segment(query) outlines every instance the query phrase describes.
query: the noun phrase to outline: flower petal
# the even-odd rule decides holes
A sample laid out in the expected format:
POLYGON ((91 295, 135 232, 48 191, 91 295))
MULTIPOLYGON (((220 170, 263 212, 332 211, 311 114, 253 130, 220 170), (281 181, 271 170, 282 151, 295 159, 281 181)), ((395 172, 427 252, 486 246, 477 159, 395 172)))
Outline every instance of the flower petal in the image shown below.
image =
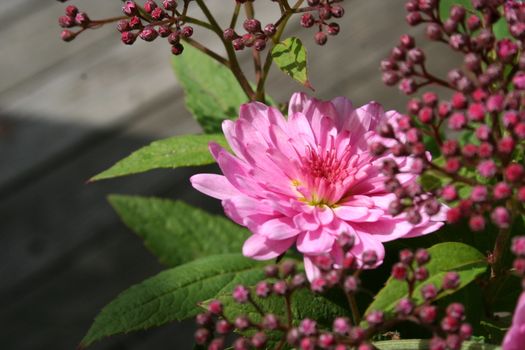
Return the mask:
POLYGON ((257 229, 257 234, 264 236, 270 239, 281 240, 293 237, 299 234, 300 230, 295 226, 294 222, 291 218, 285 217, 281 217, 266 221, 257 229))
POLYGON ((335 237, 325 232, 321 229, 314 231, 310 231, 303 233, 299 234, 296 245, 299 251, 304 254, 317 255, 330 252, 331 249, 335 240, 335 237))
POLYGON ((275 258, 283 253, 292 245, 296 238, 292 238, 284 240, 271 240, 259 235, 254 234, 245 241, 243 247, 242 251, 244 256, 258 260, 266 260, 275 258))
POLYGON ((211 174, 198 174, 191 177, 190 180, 191 183, 194 188, 203 193, 212 197, 223 200, 231 197, 236 196, 241 194, 223 175, 211 174))

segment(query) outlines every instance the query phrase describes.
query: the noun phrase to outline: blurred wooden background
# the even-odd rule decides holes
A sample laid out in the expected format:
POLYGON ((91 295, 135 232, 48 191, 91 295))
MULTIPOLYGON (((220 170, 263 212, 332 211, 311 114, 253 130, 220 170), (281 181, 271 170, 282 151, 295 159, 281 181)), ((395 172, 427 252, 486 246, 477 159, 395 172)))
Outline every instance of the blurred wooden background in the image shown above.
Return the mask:
MULTIPOLYGON (((139 40, 132 48, 120 44, 118 34, 112 26, 85 33, 68 45, 60 41, 57 17, 62 14, 64 5, 52 0, 1 0, 0 6, 0 195, 0 349, 74 349, 101 308, 124 289, 160 271, 162 267, 143 247, 141 241, 122 225, 104 198, 110 193, 142 194, 178 198, 220 213, 219 204, 192 190, 188 184, 188 176, 199 169, 162 171, 87 185, 84 181, 152 140, 174 135, 201 132, 184 107, 183 94, 171 71, 169 45, 162 39, 150 44, 139 40)), ((313 30, 298 28, 298 16, 293 19, 287 34, 299 34, 309 50, 311 80, 319 97, 348 96, 358 105, 375 99, 389 108, 403 108, 406 100, 396 89, 383 87, 378 66, 380 61, 408 28, 404 20, 403 0, 346 0, 340 35, 330 39, 325 47, 317 47, 313 42, 313 30)), ((98 344, 92 349, 177 349, 190 347, 193 327, 190 321, 136 334, 116 337, 98 344)), ((120 14, 120 1, 116 0, 71 1, 94 18, 108 17, 120 14)), ((274 69, 268 91, 276 100, 283 101, 301 87, 274 69)), ((208 0, 209 4, 224 24, 229 18, 230 0, 208 0)), ((263 23, 275 18, 274 7, 260 0, 255 3, 263 23)), ((213 36, 196 31, 195 38, 211 45, 217 41, 213 36)), ((244 54, 242 60, 247 67, 251 64, 249 55, 244 54)), ((437 45, 428 51, 429 56, 441 48, 437 45)))

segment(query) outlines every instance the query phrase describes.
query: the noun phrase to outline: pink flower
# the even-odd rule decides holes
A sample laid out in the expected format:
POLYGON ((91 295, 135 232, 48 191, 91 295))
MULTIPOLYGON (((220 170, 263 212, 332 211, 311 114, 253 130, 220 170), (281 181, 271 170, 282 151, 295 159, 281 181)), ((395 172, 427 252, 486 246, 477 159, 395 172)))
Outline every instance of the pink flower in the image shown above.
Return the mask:
MULTIPOLYGON (((254 234, 244 242, 243 252, 245 256, 260 260, 275 258, 294 245, 304 256, 305 269, 310 280, 318 276, 320 271, 313 265, 312 257, 329 253, 339 266, 342 262, 342 251, 336 240, 343 233, 354 235, 356 243, 351 252, 360 260, 364 251, 375 251, 381 264, 384 256, 383 242, 428 234, 442 226, 443 212, 431 218, 422 212, 422 222, 415 226, 408 222, 405 214, 394 217, 388 214, 388 206, 397 197, 384 188, 385 177, 378 169, 384 159, 394 159, 401 170, 410 170, 412 158, 388 155, 376 156, 369 152, 369 141, 385 141, 374 132, 380 122, 389 121, 396 129, 399 113, 392 111, 385 113, 380 105, 372 102, 355 110, 348 99, 339 97, 329 101, 320 101, 299 93, 291 97, 287 119, 275 108, 259 103, 241 105, 239 120, 223 122, 224 134, 235 155, 229 153, 218 145, 211 142, 210 150, 225 175, 199 174, 191 178, 192 185, 199 191, 221 200, 226 214, 237 223, 248 228, 254 234)), ((414 181, 416 175, 407 173, 397 176, 402 183, 414 181)))
POLYGON ((502 348, 504 350, 517 350, 522 349, 522 347, 525 342, 525 292, 520 295, 514 314, 512 324, 507 332, 503 341, 502 348))

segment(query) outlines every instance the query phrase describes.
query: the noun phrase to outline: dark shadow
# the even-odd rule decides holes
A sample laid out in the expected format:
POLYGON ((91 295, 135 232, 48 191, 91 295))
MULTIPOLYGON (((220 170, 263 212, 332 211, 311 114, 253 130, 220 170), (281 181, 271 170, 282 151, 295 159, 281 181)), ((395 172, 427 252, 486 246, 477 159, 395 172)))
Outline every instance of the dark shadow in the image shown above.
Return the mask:
MULTIPOLYGON (((129 286, 157 273, 164 268, 143 246, 141 240, 122 224, 105 199, 111 193, 146 195, 182 200, 215 213, 223 213, 219 201, 208 198, 191 188, 188 178, 194 173, 218 171, 214 166, 173 170, 163 170, 90 184, 85 183, 89 177, 105 169, 135 150, 152 142, 154 138, 131 136, 116 128, 112 130, 86 130, 74 125, 55 125, 33 119, 31 127, 49 131, 49 135, 85 135, 65 150, 47 154, 45 159, 34 155, 52 144, 56 139, 40 139, 40 143, 15 139, 27 122, 4 117, 2 123, 6 127, 0 138, 0 161, 4 168, 19 157, 34 157, 20 168, 20 177, 6 177, 0 186, 0 230, 2 237, 0 248, 0 329, 1 348, 22 350, 75 349, 101 308, 129 286)), ((193 341, 193 320, 178 324, 171 324, 161 328, 117 337, 97 343, 92 349, 134 349, 191 348, 193 341)))

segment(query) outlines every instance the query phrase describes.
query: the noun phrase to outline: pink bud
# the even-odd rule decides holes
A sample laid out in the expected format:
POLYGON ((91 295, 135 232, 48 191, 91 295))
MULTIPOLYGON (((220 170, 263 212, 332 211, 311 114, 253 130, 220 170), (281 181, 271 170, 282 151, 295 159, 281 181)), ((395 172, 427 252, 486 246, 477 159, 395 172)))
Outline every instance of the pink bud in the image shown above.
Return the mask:
POLYGON ((456 207, 454 208, 450 208, 447 212, 446 214, 447 218, 447 223, 451 224, 454 223, 458 222, 461 218, 462 215, 461 212, 460 208, 456 207))
POLYGON ((460 281, 460 277, 458 273, 453 271, 446 273, 443 279, 443 283, 442 285, 443 289, 456 289, 459 287, 460 281))
POLYGON ((492 177, 496 174, 497 170, 497 167, 493 160, 487 160, 480 162, 478 166, 477 167, 478 172, 484 177, 488 178, 492 177))
POLYGON ((333 325, 333 331, 338 334, 343 335, 347 334, 350 328, 349 322, 347 318, 339 317, 334 320, 333 325))
POLYGON ((501 40, 496 43, 496 48, 497 54, 502 61, 505 62, 510 62, 514 57, 517 53, 518 49, 518 46, 511 40, 506 38, 501 40))
POLYGON ((503 207, 499 207, 495 208, 491 214, 491 218, 495 225, 496 224, 498 227, 503 228, 507 228, 510 226, 510 222, 511 218, 509 213, 507 209, 503 207))
POLYGON ((493 152, 493 147, 490 143, 486 142, 484 142, 480 144, 478 148, 478 155, 482 158, 488 158, 492 156, 493 152))
POLYGON ((397 263, 392 266, 392 271, 391 273, 393 278, 400 280, 405 280, 407 276, 407 269, 405 264, 401 263, 397 263))
POLYGON ((469 226, 472 231, 477 232, 483 231, 485 227, 485 220, 483 216, 481 215, 473 215, 475 216, 471 216, 469 220, 469 226))
POLYGON ((506 136, 499 140, 498 145, 498 151, 501 153, 506 154, 510 154, 514 151, 515 143, 515 142, 512 137, 508 136, 506 136))
POLYGON ((512 243, 511 249, 514 254, 518 256, 525 256, 525 236, 517 236, 513 238, 512 243))
POLYGON ((460 323, 456 318, 450 316, 446 316, 442 319, 441 324, 441 326, 442 330, 448 333, 454 332, 458 330, 460 323))
POLYGON ((245 286, 241 285, 237 285, 234 289, 232 295, 235 301, 242 304, 248 301, 250 295, 249 291, 245 286))
POLYGON ((524 170, 523 166, 519 164, 513 163, 506 167, 504 174, 505 174, 505 178, 511 182, 516 182, 521 180, 523 176, 524 172, 524 170))
POLYGON ((475 133, 477 138, 482 141, 484 141, 488 139, 490 135, 491 130, 490 129, 487 125, 483 124, 477 128, 475 133))
POLYGON ((469 106, 467 114, 470 120, 471 120, 479 122, 483 121, 485 116, 485 109, 484 104, 480 103, 473 103, 469 106))
POLYGON ((452 185, 447 185, 442 189, 441 193, 441 197, 446 201, 453 201, 457 199, 457 192, 454 186, 452 185))
POLYGON ((486 103, 487 110, 490 112, 499 112, 503 109, 504 101, 504 96, 501 94, 496 94, 489 96, 489 97, 486 103))
POLYGON ((452 115, 449 120, 448 123, 449 128, 453 130, 460 130, 465 127, 467 123, 467 119, 463 113, 455 112, 457 113, 452 114, 452 115))
POLYGON ((396 306, 395 311, 399 314, 403 316, 407 316, 411 314, 413 312, 414 308, 413 302, 406 298, 400 300, 396 306))
POLYGON ((511 196, 512 192, 512 188, 506 183, 504 182, 500 182, 495 185, 493 191, 494 198, 498 200, 505 199, 511 196))
POLYGON ((525 72, 521 71, 517 73, 516 74, 513 78, 513 83, 514 85, 517 90, 525 90, 525 72))
POLYGON ((453 108, 456 109, 463 109, 465 108, 467 104, 467 100, 466 96, 462 93, 460 92, 456 92, 452 97, 451 103, 453 108))
POLYGON ((482 202, 486 200, 487 198, 488 191, 486 187, 481 185, 479 185, 474 187, 473 188, 471 194, 471 199, 475 202, 482 202))
POLYGON ((317 330, 317 326, 316 321, 307 318, 302 320, 299 326, 299 331, 304 335, 308 336, 313 335, 315 334, 317 330))

